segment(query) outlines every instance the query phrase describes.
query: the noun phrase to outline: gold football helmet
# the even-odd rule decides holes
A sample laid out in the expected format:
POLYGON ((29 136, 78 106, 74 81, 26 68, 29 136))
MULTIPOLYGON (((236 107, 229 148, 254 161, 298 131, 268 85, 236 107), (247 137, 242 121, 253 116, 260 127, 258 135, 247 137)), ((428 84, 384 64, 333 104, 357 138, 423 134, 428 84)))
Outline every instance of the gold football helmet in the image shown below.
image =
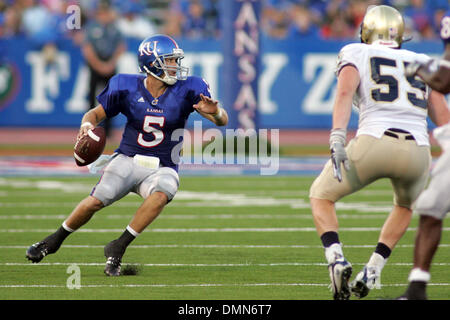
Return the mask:
POLYGON ((384 5, 379 5, 368 9, 365 15, 362 23, 360 32, 361 42, 369 44, 378 43, 393 47, 399 48, 404 40, 403 35, 405 27, 403 18, 399 11, 392 7, 384 5))

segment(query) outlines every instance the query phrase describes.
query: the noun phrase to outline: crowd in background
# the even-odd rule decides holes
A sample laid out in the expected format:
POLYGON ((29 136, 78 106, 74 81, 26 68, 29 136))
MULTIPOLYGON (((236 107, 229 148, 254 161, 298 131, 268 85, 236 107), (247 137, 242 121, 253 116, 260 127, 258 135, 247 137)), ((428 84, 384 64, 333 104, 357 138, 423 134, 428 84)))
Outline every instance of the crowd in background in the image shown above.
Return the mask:
MULTIPOLYGON (((221 24, 221 9, 228 0, 0 0, 0 40, 16 37, 25 37, 34 50, 40 50, 46 66, 58 63, 60 45, 68 45, 70 39, 74 45, 79 47, 89 72, 89 107, 97 106, 96 97, 106 85, 108 81, 117 71, 119 58, 127 49, 127 38, 143 39, 157 33, 167 34, 175 38, 198 39, 220 39, 222 35, 221 24)), ((406 26, 406 35, 412 36, 414 41, 420 41, 424 39, 439 39, 440 20, 449 8, 449 0, 261 0, 261 28, 263 35, 273 39, 289 39, 295 41, 323 39, 328 40, 357 40, 361 23, 367 8, 371 5, 386 4, 395 6, 404 14, 406 26)), ((7 60, 3 57, 15 55, 15 49, 0 41, 0 66, 7 60)), ((105 129, 109 132, 110 125, 106 122, 105 129)))
MULTIPOLYGON (((82 8, 82 24, 95 19, 99 3, 109 2, 114 13, 113 19, 119 29, 125 37, 136 37, 140 39, 155 33, 165 33, 175 37, 184 37, 194 39, 219 38, 221 34, 220 11, 220 0, 94 0, 0 0, 0 37, 4 38, 19 35, 27 36, 38 44, 55 41, 66 36, 74 36, 74 32, 68 32, 65 24, 67 16, 66 10, 69 5, 76 4, 82 8)), ((385 4, 392 5, 399 9, 404 15, 408 33, 412 35, 416 41, 424 39, 438 39, 439 22, 442 16, 449 7, 449 0, 262 0, 262 14, 261 27, 265 35, 277 39, 306 39, 310 38, 333 39, 349 39, 357 37, 361 21, 369 5, 385 4)))
POLYGON ((449 7, 449 0, 332 0, 328 1, 322 0, 265 0, 262 27, 266 34, 275 38, 310 38, 333 39, 351 39, 359 37, 359 28, 368 6, 382 4, 394 6, 402 12, 405 19, 406 33, 412 35, 417 42, 423 39, 438 39, 441 18, 449 7))

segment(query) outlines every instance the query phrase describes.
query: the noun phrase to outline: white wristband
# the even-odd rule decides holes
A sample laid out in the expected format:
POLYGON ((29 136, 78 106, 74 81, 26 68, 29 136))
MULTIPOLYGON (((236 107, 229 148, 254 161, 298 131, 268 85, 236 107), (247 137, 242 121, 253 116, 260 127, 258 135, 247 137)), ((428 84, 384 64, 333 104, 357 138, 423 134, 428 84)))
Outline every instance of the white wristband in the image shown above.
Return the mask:
POLYGON ((92 123, 88 122, 83 122, 85 123, 82 123, 80 127, 83 128, 81 127, 89 126, 93 126, 92 123))
POLYGON ((214 113, 213 117, 215 120, 219 120, 221 119, 223 114, 222 110, 223 109, 219 107, 219 111, 215 114, 214 113))
POLYGON ((343 145, 345 145, 346 141, 346 129, 337 128, 332 130, 331 131, 329 141, 330 146, 335 143, 340 143, 343 145))

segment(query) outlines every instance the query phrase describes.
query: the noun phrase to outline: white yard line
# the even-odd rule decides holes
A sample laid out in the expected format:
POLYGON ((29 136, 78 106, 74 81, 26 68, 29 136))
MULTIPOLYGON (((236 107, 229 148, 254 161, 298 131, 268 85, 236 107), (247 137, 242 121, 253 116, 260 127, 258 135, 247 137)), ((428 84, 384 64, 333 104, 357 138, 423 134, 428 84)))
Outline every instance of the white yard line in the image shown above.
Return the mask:
MULTIPOLYGON (((253 228, 247 227, 249 228, 157 228, 144 230, 143 232, 164 233, 208 233, 213 232, 217 233, 222 232, 316 232, 316 228, 312 227, 290 228, 253 228)), ((55 229, 0 229, 0 233, 53 233, 55 229)), ((378 227, 350 227, 348 228, 340 228, 340 231, 349 232, 378 232, 382 229, 378 227)), ((82 233, 112 233, 123 232, 123 229, 85 229, 81 228, 75 232, 82 233)), ((450 231, 450 227, 446 227, 442 229, 443 232, 450 231)), ((418 228, 408 228, 407 231, 416 231, 418 228)))
MULTIPOLYGON (((289 266, 304 266, 308 267, 313 266, 327 266, 327 263, 310 263, 288 262, 283 262, 279 263, 219 263, 215 264, 201 263, 149 263, 142 264, 136 263, 123 263, 125 266, 126 264, 144 267, 266 267, 289 266)), ((33 267, 44 266, 66 266, 73 265, 91 267, 104 266, 106 263, 98 263, 94 262, 90 263, 82 262, 74 262, 70 263, 66 262, 62 263, 62 262, 45 263, 45 262, 35 264, 30 262, 26 263, 7 262, 5 263, 0 263, 0 266, 29 266, 33 267)), ((389 263, 390 266, 405 266, 409 267, 413 265, 413 263, 389 263)), ((433 263, 432 266, 450 266, 450 263, 433 263)), ((360 263, 352 262, 352 265, 357 265, 364 266, 367 262, 360 263)))
MULTIPOLYGON (((169 207, 185 207, 216 208, 253 207, 288 207, 294 209, 306 209, 310 210, 310 203, 302 199, 285 199, 263 198, 240 198, 238 197, 231 200, 219 199, 213 199, 193 201, 186 201, 174 200, 169 207)), ((345 210, 365 213, 369 212, 388 213, 392 210, 393 205, 382 202, 357 202, 347 203, 342 202, 335 204, 338 212, 347 211, 345 210)), ((14 209, 15 208, 38 208, 42 209, 51 208, 74 208, 79 202, 50 202, 34 201, 32 202, 0 202, 0 208, 14 209)), ((112 206, 123 208, 138 208, 142 203, 142 201, 118 201, 112 206)))
MULTIPOLYGON (((264 220, 300 219, 311 220, 313 215, 309 214, 171 214, 167 213, 159 216, 157 220, 231 220, 235 219, 264 220)), ((57 220, 66 219, 68 215, 57 214, 53 215, 41 215, 25 214, 23 215, 0 215, 0 220, 57 220)), ((369 220, 386 219, 389 214, 338 214, 338 219, 361 220, 369 220)), ((113 215, 98 215, 98 218, 111 219, 130 219, 133 214, 123 215, 111 214, 113 215)), ((450 215, 447 215, 446 219, 450 219, 450 215)))
MULTIPOLYGON (((172 207, 247 207, 274 207, 285 206, 296 209, 310 209, 309 201, 300 197, 292 198, 275 198, 269 192, 267 196, 261 195, 256 195, 241 193, 198 192, 197 191, 179 191, 170 205, 172 207)), ((361 212, 380 212, 387 213, 391 211, 393 206, 390 201, 378 201, 374 202, 368 201, 363 202, 339 202, 336 206, 338 210, 351 210, 361 212)), ((53 208, 58 207, 63 208, 74 207, 79 203, 75 202, 27 201, 21 202, 0 202, 0 208, 53 208)), ((126 199, 131 200, 132 197, 137 201, 117 201, 113 206, 129 208, 141 206, 142 200, 138 196, 130 194, 126 199)), ((61 187, 64 183, 47 181, 40 184, 40 187, 53 187, 51 188, 61 187)), ((67 185, 64 190, 70 189, 67 185)))
MULTIPOLYGON (((247 249, 280 249, 284 248, 291 249, 323 249, 323 245, 231 245, 209 244, 192 244, 188 245, 170 244, 156 244, 154 245, 130 245, 129 248, 140 249, 165 248, 194 248, 211 249, 209 248, 217 249, 215 248, 224 249, 238 248, 247 249)), ((61 248, 74 248, 91 249, 104 248, 104 245, 62 245, 61 248)), ((27 249, 30 245, 0 245, 0 249, 27 249)), ((376 246, 373 244, 369 244, 365 245, 344 245, 345 248, 373 248, 376 246)), ((415 244, 407 244, 405 245, 397 245, 396 248, 413 248, 415 244)), ((449 248, 450 244, 440 244, 439 247, 442 248, 449 248)))
MULTIPOLYGON (((289 283, 272 283, 236 284, 214 284, 204 283, 202 284, 134 284, 112 285, 80 285, 80 289, 83 288, 159 288, 182 287, 241 287, 239 286, 246 287, 271 286, 320 286, 327 287, 329 284, 289 283)), ((67 288, 67 286, 61 285, 28 285, 14 284, 12 285, 0 285, 0 288, 67 288)))
MULTIPOLYGON (((84 285, 80 283, 80 289, 83 288, 168 288, 191 287, 262 287, 264 286, 271 287, 298 286, 299 287, 328 287, 330 284, 312 283, 236 283, 228 284, 206 283, 200 283, 198 284, 119 284, 113 285, 91 284, 84 285)), ((68 288, 64 285, 53 285, 41 284, 33 285, 13 284, 8 285, 0 285, 0 288, 68 288)), ((403 287, 408 286, 406 282, 401 284, 383 284, 382 287, 403 287)), ((427 286, 450 286, 450 283, 428 283, 427 286)))
MULTIPOLYGON (((239 219, 269 219, 273 220, 284 219, 303 219, 312 220, 312 214, 163 214, 158 217, 158 220, 162 219, 173 220, 216 220, 239 219)), ((52 215, 25 214, 21 215, 0 215, 0 220, 55 220, 66 219, 68 215, 56 214, 52 215)), ((387 218, 387 213, 385 214, 339 214, 339 219, 355 219, 359 220, 366 219, 383 219, 387 218)), ((99 215, 99 218, 114 219, 131 219, 132 213, 127 215, 99 215)))

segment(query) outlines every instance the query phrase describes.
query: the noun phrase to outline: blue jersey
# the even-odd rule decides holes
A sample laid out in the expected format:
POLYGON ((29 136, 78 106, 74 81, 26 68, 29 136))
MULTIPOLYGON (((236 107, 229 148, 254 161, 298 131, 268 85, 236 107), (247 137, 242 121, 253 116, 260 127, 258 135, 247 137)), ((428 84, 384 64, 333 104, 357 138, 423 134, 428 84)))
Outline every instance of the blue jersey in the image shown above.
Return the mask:
POLYGON ((103 107, 108 118, 113 117, 120 113, 126 116, 127 121, 119 147, 116 152, 131 156, 138 154, 158 157, 162 166, 169 167, 178 170, 176 159, 172 159, 172 149, 181 142, 182 138, 171 141, 172 133, 178 129, 184 129, 188 116, 195 110, 192 106, 201 100, 200 94, 210 97, 209 86, 202 78, 192 76, 183 81, 179 80, 173 86, 168 86, 165 92, 156 100, 144 86, 145 75, 118 74, 111 78, 107 86, 96 98, 103 107))
POLYGON ((444 43, 444 46, 450 43, 450 11, 447 11, 443 17, 441 21, 441 27, 440 36, 444 43))

